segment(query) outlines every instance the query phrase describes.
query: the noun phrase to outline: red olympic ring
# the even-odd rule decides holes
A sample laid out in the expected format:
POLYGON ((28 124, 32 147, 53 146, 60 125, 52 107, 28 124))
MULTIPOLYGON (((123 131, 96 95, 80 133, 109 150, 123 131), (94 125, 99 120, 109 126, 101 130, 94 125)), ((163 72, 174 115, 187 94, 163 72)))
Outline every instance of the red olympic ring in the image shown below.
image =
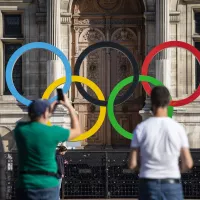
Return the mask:
MULTIPOLYGON (((178 41, 171 41, 160 44, 153 49, 150 52, 146 57, 142 66, 141 74, 143 75, 147 75, 150 62, 151 62, 155 55, 156 55, 161 51, 167 48, 172 47, 180 47, 185 49, 189 51, 194 55, 195 55, 196 59, 200 62, 200 52, 196 48, 189 44, 184 42, 178 41)), ((170 103, 170 106, 178 107, 179 106, 183 106, 190 103, 196 99, 200 94, 200 85, 199 85, 195 92, 190 96, 184 99, 175 101, 172 100, 170 103)), ((152 89, 149 83, 145 82, 142 82, 143 87, 147 94, 150 95, 152 89)))

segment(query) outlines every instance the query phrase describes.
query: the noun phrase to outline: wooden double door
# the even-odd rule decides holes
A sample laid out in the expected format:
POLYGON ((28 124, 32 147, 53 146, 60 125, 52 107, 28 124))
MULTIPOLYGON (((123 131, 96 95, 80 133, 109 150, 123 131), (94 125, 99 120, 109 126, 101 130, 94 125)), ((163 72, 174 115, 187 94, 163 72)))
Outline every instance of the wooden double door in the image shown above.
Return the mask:
MULTIPOLYGON (((95 17, 92 13, 92 4, 89 12, 79 1, 74 7, 72 42, 72 65, 75 63, 77 58, 83 50, 92 44, 102 41, 112 41, 120 44, 129 49, 134 56, 138 63, 139 67, 141 66, 144 52, 144 33, 143 18, 138 14, 133 15, 128 13, 127 15, 122 14, 117 17, 113 14, 102 16, 102 11, 94 11, 95 17), (124 25, 121 24, 120 16, 123 19, 124 25)), ((126 55, 117 50, 109 48, 102 48, 93 51, 85 58, 81 66, 80 75, 85 77, 97 84, 102 91, 107 100, 115 85, 126 77, 133 75, 133 68, 126 55)), ((133 95, 125 102, 119 105, 115 106, 115 116, 121 126, 128 131, 132 132, 136 125, 141 121, 141 117, 139 114, 139 110, 141 110, 144 104, 144 97, 141 85, 138 86, 133 95)), ((106 114, 106 117, 103 124, 96 134, 89 138, 87 140, 84 144, 88 147, 95 147, 99 148, 108 146, 112 146, 113 148, 128 147, 130 144, 130 140, 126 139, 114 130, 106 114)), ((99 111, 100 107, 92 104, 84 99, 74 86, 73 92, 74 90, 73 96, 76 110, 79 112, 79 116, 82 128, 85 131, 89 130, 96 122, 99 115, 99 111)), ((97 98, 94 92, 89 87, 84 86, 85 89, 92 97, 97 98)), ((118 96, 122 96, 127 90, 130 85, 128 85, 119 92, 118 96)))

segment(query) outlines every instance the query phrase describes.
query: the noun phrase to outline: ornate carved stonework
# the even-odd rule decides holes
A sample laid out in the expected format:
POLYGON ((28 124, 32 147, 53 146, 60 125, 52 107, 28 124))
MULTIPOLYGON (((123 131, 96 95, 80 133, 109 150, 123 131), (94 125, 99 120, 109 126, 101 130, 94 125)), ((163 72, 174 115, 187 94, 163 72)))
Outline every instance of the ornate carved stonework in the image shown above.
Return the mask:
POLYGON ((80 0, 77 0, 75 5, 74 8, 74 14, 79 14, 80 12, 79 8, 80 6, 80 2, 81 4, 80 0))
POLYGON ((129 40, 127 41, 132 41, 136 40, 137 37, 135 33, 130 29, 124 28, 119 28, 121 29, 117 29, 113 34, 111 40, 116 41, 125 41, 129 40))
POLYGON ((81 20, 83 19, 74 18, 74 25, 83 26, 93 25, 97 24, 95 25, 101 24, 105 24, 105 19, 90 19, 92 20, 85 19, 81 20))
POLYGON ((67 13, 63 12, 61 14, 61 24, 71 24, 71 13, 67 13))
POLYGON ((105 13, 107 14, 112 13, 121 13, 125 14, 140 13, 140 12, 142 9, 140 0, 76 0, 74 6, 74 15, 78 16, 78 15, 94 13, 96 14, 105 13))
POLYGON ((100 8, 104 9, 105 10, 112 10, 116 8, 122 1, 123 0, 97 0, 97 2, 100 8))
POLYGON ((90 30, 83 36, 84 40, 84 41, 88 42, 89 41, 102 40, 102 38, 100 34, 98 33, 93 29, 91 30, 90 30))
MULTIPOLYGON (((117 54, 117 63, 116 61, 117 67, 117 78, 116 83, 119 82, 125 78, 130 76, 131 74, 131 69, 132 69, 130 65, 130 63, 126 56, 122 53, 118 51, 117 54)), ((130 87, 128 86, 124 87, 119 93, 118 96, 122 96, 127 90, 130 87)))
POLYGON ((132 24, 142 25, 144 23, 144 19, 143 16, 139 16, 135 18, 116 19, 115 18, 111 19, 111 24, 115 25, 113 24, 126 25, 134 25, 132 24))
POLYGON ((175 23, 179 23, 180 21, 180 12, 171 12, 170 15, 170 22, 175 23))
MULTIPOLYGON (((135 24, 142 25, 144 23, 144 19, 143 16, 138 16, 137 18, 131 19, 133 18, 117 19, 113 18, 110 20, 110 24, 113 25, 130 25, 135 24)), ((107 20, 103 19, 84 19, 74 18, 74 25, 82 26, 95 25, 102 25, 106 23, 105 21, 107 20)))
MULTIPOLYGON (((87 62, 87 67, 88 79, 92 80, 95 83, 99 86, 100 85, 100 81, 99 79, 100 75, 100 71, 99 66, 100 58, 99 53, 100 55, 100 50, 97 50, 92 52, 88 55, 87 62)), ((89 87, 88 89, 88 93, 95 98, 96 98, 96 96, 94 92, 95 91, 92 91, 89 87)))
MULTIPOLYGON (((89 12, 94 12, 94 1, 92 0, 77 0, 75 3, 74 9, 74 13, 75 15, 79 15, 80 13, 89 12)), ((95 11, 98 12, 98 10, 95 11)))
POLYGON ((83 31, 80 36, 79 41, 80 42, 90 42, 101 41, 105 40, 104 34, 98 29, 94 28, 88 28, 84 30, 83 31))
POLYGON ((74 25, 89 25, 90 23, 90 21, 88 19, 80 20, 77 18, 75 18, 74 21, 74 25))

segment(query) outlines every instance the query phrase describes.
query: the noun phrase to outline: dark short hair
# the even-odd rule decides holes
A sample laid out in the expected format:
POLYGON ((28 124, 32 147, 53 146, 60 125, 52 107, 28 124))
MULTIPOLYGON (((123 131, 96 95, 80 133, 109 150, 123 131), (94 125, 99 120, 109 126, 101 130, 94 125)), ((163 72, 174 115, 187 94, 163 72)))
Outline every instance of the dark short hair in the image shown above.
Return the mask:
POLYGON ((59 152, 66 152, 67 150, 68 149, 64 146, 59 146, 57 147, 59 152))
POLYGON ((166 87, 162 86, 157 86, 153 88, 151 94, 151 99, 152 107, 157 108, 161 107, 165 107, 169 105, 170 99, 170 95, 169 91, 166 87))

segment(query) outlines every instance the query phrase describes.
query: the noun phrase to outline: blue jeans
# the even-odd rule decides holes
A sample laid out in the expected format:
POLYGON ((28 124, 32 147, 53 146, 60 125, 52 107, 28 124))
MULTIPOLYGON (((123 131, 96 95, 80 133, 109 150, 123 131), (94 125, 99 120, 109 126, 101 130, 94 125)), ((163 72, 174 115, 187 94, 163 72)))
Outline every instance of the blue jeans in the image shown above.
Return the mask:
POLYGON ((149 181, 140 181, 139 192, 139 200, 184 200, 183 196, 182 185, 178 183, 171 184, 169 183, 159 183, 159 181, 153 180, 149 181))
POLYGON ((60 192, 62 184, 62 178, 60 178, 59 181, 59 186, 58 190, 59 194, 59 200, 60 200, 60 192))
POLYGON ((16 200, 59 200, 58 186, 53 188, 37 189, 17 189, 16 192, 16 200))
POLYGON ((59 181, 59 191, 60 191, 62 184, 62 178, 60 178, 59 181))

